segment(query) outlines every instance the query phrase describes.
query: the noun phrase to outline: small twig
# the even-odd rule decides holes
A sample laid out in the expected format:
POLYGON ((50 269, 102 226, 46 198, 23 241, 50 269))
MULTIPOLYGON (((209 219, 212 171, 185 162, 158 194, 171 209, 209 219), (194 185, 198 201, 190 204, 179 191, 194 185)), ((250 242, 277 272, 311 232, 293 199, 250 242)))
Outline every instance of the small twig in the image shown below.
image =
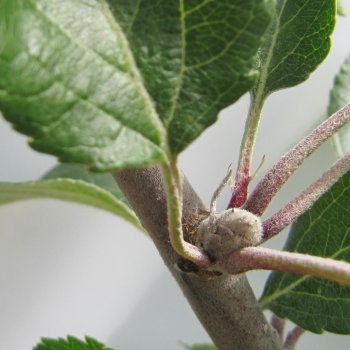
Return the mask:
POLYGON ((263 165, 265 161, 265 156, 264 154, 258 166, 254 172, 252 176, 251 174, 250 181, 253 181, 258 174, 263 165))
POLYGON ((300 337, 305 331, 304 329, 298 326, 297 326, 291 330, 288 334, 285 341, 284 346, 284 350, 293 350, 295 347, 300 337))
POLYGON ((212 269, 231 274, 236 274, 256 269, 273 270, 298 274, 308 275, 326 279, 347 285, 350 285, 350 263, 335 260, 327 258, 318 257, 305 254, 295 253, 260 247, 247 247, 232 253, 221 262, 220 260, 212 269))
POLYGON ((246 202, 244 208, 256 215, 261 216, 273 198, 283 185, 299 167, 309 155, 345 124, 350 121, 350 104, 348 104, 330 117, 301 141, 278 161, 267 173, 257 186, 246 202))
POLYGON ((277 332, 281 340, 282 343, 284 336, 285 320, 281 318, 274 314, 272 314, 271 321, 271 325, 277 332))
POLYGON ((350 169, 350 152, 337 162, 314 183, 296 198, 289 202, 286 206, 270 217, 270 218, 263 222, 263 240, 265 241, 280 232, 289 225, 312 206, 313 203, 323 194, 342 176, 350 169))
POLYGON ((230 182, 232 174, 232 170, 231 165, 228 170, 227 174, 224 178, 220 183, 218 187, 215 191, 212 197, 210 204, 210 215, 213 221, 216 211, 216 204, 219 197, 226 185, 230 182))

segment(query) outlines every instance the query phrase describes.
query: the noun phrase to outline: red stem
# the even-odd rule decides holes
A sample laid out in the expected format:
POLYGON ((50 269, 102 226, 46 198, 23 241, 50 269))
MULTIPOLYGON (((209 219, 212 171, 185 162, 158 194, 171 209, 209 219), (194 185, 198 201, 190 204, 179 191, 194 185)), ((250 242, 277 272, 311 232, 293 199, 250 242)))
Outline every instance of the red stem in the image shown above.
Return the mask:
POLYGON ((258 216, 261 216, 273 198, 283 185, 298 168, 308 156, 346 123, 350 121, 350 104, 348 104, 330 117, 301 141, 292 149, 287 153, 273 166, 259 183, 253 192, 249 197, 244 207, 247 210, 258 216))
POLYGON ((238 208, 242 206, 246 202, 248 195, 248 188, 250 180, 249 169, 249 163, 247 159, 242 170, 242 172, 237 174, 233 191, 229 204, 227 208, 227 209, 232 208, 238 208))
POLYGON ((288 334, 285 341, 284 346, 284 350, 292 350, 295 348, 296 344, 300 337, 305 331, 305 330, 298 326, 297 326, 291 330, 288 334))
POLYGON ((320 277, 340 283, 350 285, 350 264, 345 262, 341 261, 304 254, 281 251, 260 247, 248 247, 235 251, 222 261, 213 266, 213 270, 217 270, 225 273, 234 274, 240 273, 255 269, 273 270, 320 277))
POLYGON ((285 320, 281 318, 274 314, 273 314, 271 318, 271 325, 277 332, 281 340, 282 343, 284 336, 285 320))
POLYGON ((275 235, 280 232, 298 218, 302 214, 307 211, 318 198, 323 194, 342 176, 350 169, 350 152, 337 162, 314 183, 296 198, 289 202, 286 206, 270 217, 270 218, 263 222, 263 240, 266 241, 275 235))

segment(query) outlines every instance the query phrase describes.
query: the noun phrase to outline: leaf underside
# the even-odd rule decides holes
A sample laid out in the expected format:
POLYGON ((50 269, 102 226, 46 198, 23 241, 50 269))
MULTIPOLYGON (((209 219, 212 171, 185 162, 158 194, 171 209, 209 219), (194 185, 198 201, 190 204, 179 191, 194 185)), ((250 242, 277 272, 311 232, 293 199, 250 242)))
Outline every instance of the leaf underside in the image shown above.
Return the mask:
POLYGON ((254 90, 256 94, 261 94, 260 98, 264 99, 271 93, 280 89, 294 86, 307 80, 310 75, 326 57, 330 49, 331 44, 330 37, 335 25, 336 11, 336 0, 277 0, 272 7, 272 11, 274 14, 272 22, 265 35, 265 42, 260 51, 258 63, 260 68, 260 78, 254 90))
MULTIPOLYGON (((350 334, 350 287, 324 280, 307 276, 303 276, 286 273, 272 272, 265 287, 261 300, 261 305, 271 310, 280 317, 289 319, 303 328, 316 333, 321 333, 325 331, 342 334, 350 334)), ((285 248, 288 251, 308 254, 340 260, 350 261, 350 172, 348 172, 304 214, 292 226, 285 248)))
POLYGON ((68 336, 67 339, 61 339, 63 338, 55 339, 43 338, 39 344, 35 346, 33 350, 114 350, 107 347, 101 343, 90 337, 85 337, 85 341, 82 341, 72 336, 68 336))
POLYGON ((175 156, 216 120, 218 112, 235 101, 252 87, 256 78, 255 57, 269 20, 265 0, 179 1, 105 0, 2 0, 0 4, 0 109, 17 130, 29 136, 31 146, 37 150, 58 156, 61 161, 85 164, 94 170, 104 171, 141 166, 167 160, 169 154, 175 156))
MULTIPOLYGON (((331 91, 329 104, 328 109, 328 115, 331 115, 344 106, 350 102, 350 54, 345 60, 341 67, 340 71, 335 78, 333 87, 331 91)), ((333 137, 333 143, 334 143, 336 152, 339 157, 343 156, 350 151, 350 125, 345 125, 333 137)))
POLYGON ((40 198, 53 198, 87 205, 110 212, 111 213, 120 216, 128 221, 141 230, 144 231, 136 215, 124 202, 100 187, 81 180, 67 179, 60 178, 60 179, 45 180, 41 181, 24 183, 0 183, 0 205, 6 204, 21 200, 40 198))
POLYGON ((80 164, 65 163, 63 164, 59 164, 54 167, 45 174, 40 180, 46 180, 62 178, 77 180, 81 180, 85 182, 89 183, 101 188, 106 191, 110 193, 119 201, 121 201, 125 204, 131 209, 131 207, 124 195, 118 186, 111 173, 100 173, 92 172, 86 169, 86 167, 80 164))

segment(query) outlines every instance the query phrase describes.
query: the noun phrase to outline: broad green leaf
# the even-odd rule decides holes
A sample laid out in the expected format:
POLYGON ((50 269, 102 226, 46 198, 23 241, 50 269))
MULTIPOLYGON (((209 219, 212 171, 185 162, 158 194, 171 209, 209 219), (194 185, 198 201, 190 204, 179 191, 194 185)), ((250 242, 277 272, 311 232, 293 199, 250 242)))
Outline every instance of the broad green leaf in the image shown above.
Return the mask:
POLYGON ((122 201, 118 199, 113 195, 100 187, 81 180, 67 179, 54 179, 52 180, 44 180, 35 182, 21 183, 0 183, 0 205, 10 203, 21 200, 39 198, 52 198, 74 202, 91 206, 107 211, 122 217, 140 229, 144 230, 134 212, 122 201))
POLYGON ((122 30, 109 14, 103 1, 89 0, 63 0, 59 1, 43 0, 0 0, 0 108, 7 119, 14 124, 15 128, 31 137, 30 146, 40 151, 57 155, 62 161, 84 163, 96 170, 104 170, 138 166, 164 160, 164 153, 161 148, 164 137, 164 131, 150 98, 144 88, 142 79, 137 68, 122 30))
POLYGON ((137 0, 113 1, 108 1, 114 15, 126 34, 135 58, 144 78, 146 88, 156 102, 157 109, 169 133, 169 142, 172 153, 179 153, 207 127, 215 121, 220 110, 234 102, 253 86, 258 73, 254 69, 257 51, 263 34, 270 20, 265 0, 222 0, 218 1, 178 0, 141 1, 137 0))
MULTIPOLYGON (((346 286, 325 280, 311 277, 277 272, 272 272, 265 287, 261 300, 261 305, 271 310, 280 317, 289 319, 303 328, 316 333, 326 331, 343 334, 350 334, 350 288, 346 286)), ((348 172, 326 193, 316 202, 312 208, 300 217, 292 227, 285 248, 288 251, 296 252, 331 258, 338 260, 350 261, 350 172, 348 172)))
POLYGON ((217 349, 214 345, 206 344, 198 344, 194 345, 191 346, 189 345, 184 345, 186 350, 217 350, 217 349))
POLYGON ((66 178, 85 181, 101 188, 114 195, 118 201, 121 201, 130 207, 129 203, 119 188, 116 182, 113 177, 110 173, 95 173, 87 170, 83 165, 77 164, 72 164, 66 163, 64 164, 59 164, 53 168, 42 177, 42 180, 62 178, 66 178))
MULTIPOLYGON (((350 102, 350 54, 343 63, 339 72, 335 78, 334 85, 331 91, 329 104, 328 109, 328 115, 331 115, 344 106, 350 102)), ((350 125, 346 125, 338 132, 333 136, 333 140, 335 147, 337 155, 341 157, 346 153, 350 151, 350 125)))
POLYGON ((101 343, 90 337, 85 337, 85 341, 82 341, 72 336, 68 336, 67 339, 61 339, 63 338, 55 339, 43 338, 39 344, 35 346, 33 350, 114 350, 107 347, 101 343))
POLYGON ((257 76, 255 67, 256 54, 269 21, 265 0, 176 1, 104 0, 0 0, 0 109, 17 130, 30 136, 32 146, 37 150, 57 155, 62 161, 82 163, 100 171, 148 164, 165 159, 164 152, 176 155, 216 120, 219 111, 232 103, 252 88, 257 76))
POLYGON ((336 0, 277 0, 271 2, 271 11, 273 14, 273 20, 265 36, 265 43, 261 49, 259 59, 260 77, 255 87, 254 92, 255 96, 260 100, 264 100, 268 95, 275 91, 280 89, 294 86, 301 83, 306 80, 309 76, 327 56, 330 48, 330 36, 335 25, 336 11, 336 0))

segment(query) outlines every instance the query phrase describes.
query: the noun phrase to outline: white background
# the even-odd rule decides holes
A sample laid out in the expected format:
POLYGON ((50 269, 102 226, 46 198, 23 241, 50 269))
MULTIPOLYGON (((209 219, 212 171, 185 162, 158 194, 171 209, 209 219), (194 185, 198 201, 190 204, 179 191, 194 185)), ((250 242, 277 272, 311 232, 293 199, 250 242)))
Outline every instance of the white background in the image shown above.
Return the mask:
MULTIPOLYGON (((157 350, 170 350, 181 349, 180 341, 191 343, 208 341, 208 337, 195 317, 175 283, 165 268, 151 241, 127 223, 110 214, 91 208, 53 200, 33 200, 0 207, 0 350, 30 350, 40 337, 63 337, 70 334, 80 337, 88 334, 120 350, 148 349, 157 350)), ((267 102, 258 136, 254 161, 255 167, 265 153, 266 159, 260 175, 264 173, 293 143, 314 127, 325 114, 329 91, 340 65, 350 50, 350 18, 341 18, 333 38, 333 51, 317 72, 305 83, 295 88, 276 93, 267 102)), ((241 137, 248 106, 248 96, 244 96, 237 104, 221 113, 218 123, 205 132, 200 138, 185 151, 181 158, 182 168, 202 198, 208 203, 215 188, 225 174, 229 163, 236 164, 241 137)), ((56 163, 54 157, 33 152, 27 145, 25 137, 11 130, 10 125, 0 118, 0 181, 18 181, 35 180, 56 163)), ((269 213, 273 212, 318 177, 335 159, 329 144, 311 157, 271 205, 269 213)), ((306 334, 302 338, 297 349, 349 349, 350 340, 344 336, 306 334)), ((262 290, 267 273, 255 272, 248 274, 258 297, 262 290)), ((280 247, 287 235, 285 231, 270 246, 280 247)), ((222 197, 220 209, 224 208, 228 200, 228 190, 222 197)))

